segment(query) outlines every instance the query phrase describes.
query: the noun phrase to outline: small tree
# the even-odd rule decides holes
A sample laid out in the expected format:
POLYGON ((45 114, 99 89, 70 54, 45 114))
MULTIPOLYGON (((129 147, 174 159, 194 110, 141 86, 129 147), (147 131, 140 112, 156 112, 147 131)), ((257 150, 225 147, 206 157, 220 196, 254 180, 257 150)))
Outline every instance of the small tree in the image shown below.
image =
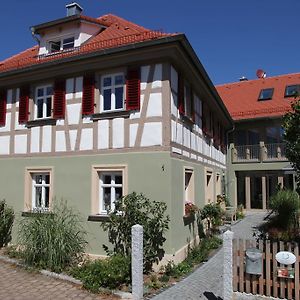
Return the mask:
POLYGON ((285 132, 284 135, 284 139, 286 142, 286 155, 296 172, 297 192, 300 193, 300 99, 293 101, 291 106, 292 110, 286 114, 283 118, 283 127, 285 132))
MULTIPOLYGON (((162 246, 165 241, 165 232, 167 231, 169 222, 169 216, 165 216, 167 205, 163 202, 151 201, 142 194, 137 194, 134 192, 116 201, 115 206, 115 210, 109 214, 109 222, 105 222, 101 224, 102 228, 108 232, 109 241, 113 244, 113 253, 128 256, 131 254, 131 227, 136 224, 140 224, 144 230, 144 238, 143 242, 144 248, 144 271, 149 272, 152 268, 153 263, 158 263, 163 257, 165 252, 162 246)), ((107 246, 103 244, 103 247, 108 254, 111 254, 107 246)))
POLYGON ((0 201, 0 248, 7 245, 11 240, 11 233, 14 220, 14 213, 13 209, 8 206, 7 205, 4 199, 3 201, 0 201))

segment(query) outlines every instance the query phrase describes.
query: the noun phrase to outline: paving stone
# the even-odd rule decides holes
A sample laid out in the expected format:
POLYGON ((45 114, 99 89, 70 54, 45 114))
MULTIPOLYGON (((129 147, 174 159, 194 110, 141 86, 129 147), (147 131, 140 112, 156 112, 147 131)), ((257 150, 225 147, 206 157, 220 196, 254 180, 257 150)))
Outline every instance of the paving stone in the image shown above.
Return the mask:
POLYGON ((2 262, 0 262, 0 300, 44 300, 77 299, 86 299, 95 300, 106 299, 98 295, 91 294, 83 290, 79 287, 64 281, 57 280, 40 274, 32 273, 26 271, 18 267, 2 262))

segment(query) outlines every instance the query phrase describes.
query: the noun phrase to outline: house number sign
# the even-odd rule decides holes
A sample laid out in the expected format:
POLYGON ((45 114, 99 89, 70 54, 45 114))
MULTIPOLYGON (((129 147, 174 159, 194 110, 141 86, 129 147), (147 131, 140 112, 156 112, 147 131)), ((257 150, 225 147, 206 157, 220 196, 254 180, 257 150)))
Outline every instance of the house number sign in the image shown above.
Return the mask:
POLYGON ((282 264, 289 265, 294 264, 296 261, 296 257, 293 253, 286 251, 281 251, 277 253, 275 257, 277 261, 278 262, 282 264))

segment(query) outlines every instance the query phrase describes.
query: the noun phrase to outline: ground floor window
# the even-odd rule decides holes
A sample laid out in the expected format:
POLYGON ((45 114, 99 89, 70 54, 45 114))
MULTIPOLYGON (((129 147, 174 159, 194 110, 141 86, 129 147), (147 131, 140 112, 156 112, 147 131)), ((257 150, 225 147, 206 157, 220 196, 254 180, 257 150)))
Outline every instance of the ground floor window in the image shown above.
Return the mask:
POLYGON ((26 168, 25 185, 25 211, 29 211, 38 212, 48 211, 51 207, 53 188, 52 180, 53 176, 53 172, 52 168, 26 168))
POLYGON ((187 215, 190 206, 195 203, 195 199, 194 182, 194 173, 193 169, 189 168, 184 168, 184 215, 187 215))
POLYGON ((115 201, 123 196, 127 194, 127 165, 96 165, 92 167, 92 196, 91 215, 106 215, 115 208, 115 201))
POLYGON ((35 210, 47 210, 49 209, 50 199, 50 173, 48 172, 46 173, 33 173, 32 176, 32 209, 35 210))
POLYGON ((115 207, 115 201, 119 199, 123 196, 123 178, 122 173, 123 172, 120 171, 116 172, 99 172, 99 178, 100 178, 99 182, 100 186, 99 189, 100 193, 99 197, 101 210, 101 213, 106 213, 110 211, 113 211, 115 207))
POLYGON ((209 203, 213 203, 214 201, 214 190, 213 175, 213 171, 209 169, 208 171, 208 168, 205 172, 205 200, 206 204, 209 203))

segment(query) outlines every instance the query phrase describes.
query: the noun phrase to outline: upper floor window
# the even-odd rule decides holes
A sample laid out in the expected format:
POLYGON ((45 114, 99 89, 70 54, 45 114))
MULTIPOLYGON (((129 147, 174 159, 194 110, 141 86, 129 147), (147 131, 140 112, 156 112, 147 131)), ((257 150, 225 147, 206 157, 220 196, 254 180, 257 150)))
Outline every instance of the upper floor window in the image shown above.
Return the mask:
POLYGON ((285 93, 285 97, 291 97, 296 96, 300 94, 300 85, 289 85, 291 86, 286 86, 285 93))
POLYGON ((36 88, 35 101, 35 119, 40 119, 47 118, 51 117, 52 111, 52 105, 53 89, 52 85, 48 85, 44 86, 40 86, 36 88))
POLYGON ((268 88, 266 89, 262 89, 259 96, 258 100, 268 100, 272 99, 273 94, 274 90, 274 88, 268 88))
POLYGON ((49 42, 49 52, 51 53, 63 50, 74 48, 74 41, 75 43, 74 37, 69 37, 67 38, 63 38, 55 40, 49 42))
POLYGON ((125 81, 124 74, 120 73, 118 74, 106 75, 102 77, 101 84, 101 112, 106 112, 119 110, 123 110, 124 108, 125 90, 124 85, 125 87, 125 81))
POLYGON ((185 85, 184 88, 184 99, 185 115, 190 118, 192 118, 192 107, 193 103, 192 99, 193 95, 192 94, 192 90, 190 86, 189 85, 185 85))

